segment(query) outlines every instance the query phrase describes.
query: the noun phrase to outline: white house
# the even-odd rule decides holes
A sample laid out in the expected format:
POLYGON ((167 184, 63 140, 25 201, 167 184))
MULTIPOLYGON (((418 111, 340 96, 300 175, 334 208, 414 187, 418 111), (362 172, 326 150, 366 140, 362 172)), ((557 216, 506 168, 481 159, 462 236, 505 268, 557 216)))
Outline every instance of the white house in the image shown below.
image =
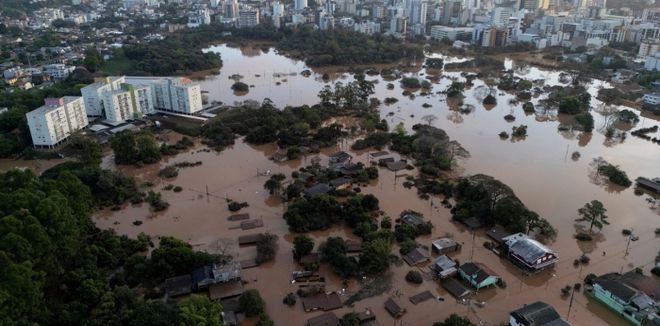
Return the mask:
POLYGON ((652 93, 648 94, 645 94, 643 97, 643 101, 645 104, 654 105, 660 105, 660 93, 652 93))

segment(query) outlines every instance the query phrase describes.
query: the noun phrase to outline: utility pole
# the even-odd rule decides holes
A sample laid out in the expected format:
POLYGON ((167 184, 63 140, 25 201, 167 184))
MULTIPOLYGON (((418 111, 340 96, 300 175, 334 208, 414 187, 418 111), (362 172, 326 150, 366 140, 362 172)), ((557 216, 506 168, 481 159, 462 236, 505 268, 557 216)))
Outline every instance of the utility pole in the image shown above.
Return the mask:
POLYGON ((629 253, 629 248, 631 240, 634 235, 634 229, 631 229, 631 233, 628 236, 627 244, 626 246, 625 255, 623 256, 627 256, 629 253))

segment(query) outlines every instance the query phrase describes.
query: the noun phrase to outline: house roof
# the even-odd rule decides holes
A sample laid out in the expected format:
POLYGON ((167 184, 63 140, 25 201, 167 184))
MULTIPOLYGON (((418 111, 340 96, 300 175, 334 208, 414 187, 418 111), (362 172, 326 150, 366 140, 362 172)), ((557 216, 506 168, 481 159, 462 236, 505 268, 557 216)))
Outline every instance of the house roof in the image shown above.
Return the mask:
POLYGON ((499 225, 495 225, 492 229, 488 230, 487 235, 492 239, 499 243, 500 243, 504 242, 503 238, 504 238, 510 235, 510 234, 503 226, 499 225))
POLYGON ((420 225, 424 223, 424 219, 421 216, 414 214, 409 213, 404 215, 401 218, 402 223, 410 224, 416 226, 420 225))
POLYGON ((184 275, 170 278, 166 279, 165 284, 166 293, 170 296, 177 296, 187 294, 191 292, 192 280, 191 275, 187 274, 189 275, 184 275))
POLYGON ((349 159, 353 157, 349 154, 343 151, 340 151, 330 156, 331 161, 332 160, 339 161, 344 161, 349 159))
POLYGON ((593 283, 598 285, 605 290, 609 292, 613 295, 625 302, 629 302, 635 295, 638 292, 630 286, 624 283, 622 275, 618 273, 608 273, 594 279, 593 283))
POLYGON ((306 325, 309 326, 339 326, 340 324, 339 320, 335 314, 331 312, 327 312, 316 317, 311 318, 307 320, 306 325))
POLYGON ((327 193, 333 189, 326 183, 319 183, 312 186, 304 191, 305 195, 306 196, 311 197, 316 195, 323 194, 327 193))
POLYGON ((471 217, 467 218, 460 221, 469 228, 472 229, 478 229, 482 227, 483 227, 483 225, 482 221, 475 217, 471 217))
POLYGON ((389 152, 387 151, 377 151, 379 152, 375 152, 368 154, 372 157, 375 158, 377 157, 389 155, 389 152))
POLYGON ((528 237, 522 233, 517 233, 504 238, 503 239, 508 247, 510 252, 513 253, 528 263, 533 263, 538 259, 549 253, 556 254, 555 252, 539 242, 528 237))
POLYGON ((448 238, 441 238, 432 242, 432 247, 439 251, 444 251, 442 250, 453 248, 459 245, 458 244, 458 243, 452 239, 448 238))
POLYGON ((429 260, 430 257, 426 251, 418 247, 410 251, 410 252, 403 256, 403 260, 411 266, 414 266, 422 263, 429 260))
POLYGON ((330 181, 330 185, 331 185, 334 187, 343 186, 341 185, 350 184, 352 181, 352 179, 347 177, 339 177, 341 178, 337 178, 330 181))
POLYGON ((494 272, 484 265, 479 263, 468 262, 460 266, 459 269, 460 270, 467 275, 474 277, 474 281, 480 283, 492 276, 498 277, 494 272))
POLYGON ((208 266, 203 266, 198 268, 193 271, 191 275, 192 279, 192 283, 197 286, 199 283, 209 281, 213 279, 212 268, 210 265, 206 265, 208 266))
POLYGON ((406 162, 402 161, 397 161, 395 162, 391 162, 387 163, 387 166, 389 170, 397 172, 396 171, 402 170, 406 168, 408 164, 406 162))
POLYGON ((242 281, 239 280, 237 281, 222 283, 218 283, 214 284, 209 287, 209 298, 213 300, 230 298, 235 297, 241 295, 244 291, 242 281))
POLYGON ((457 280, 453 278, 449 278, 442 282, 442 287, 446 290, 452 295, 458 299, 460 299, 472 293, 471 292, 471 291, 457 280))
POLYGON ((520 321, 524 321, 526 326, 571 326, 567 322, 563 321, 554 308, 550 305, 540 301, 538 301, 511 312, 511 316, 520 321))
POLYGON ((391 298, 389 298, 384 304, 386 310, 394 317, 398 317, 402 315, 407 311, 403 308, 396 302, 391 298))
POLYGON ((434 268, 442 270, 447 270, 456 266, 456 262, 447 256, 445 255, 441 255, 435 260, 433 264, 434 268))
POLYGON ((341 308, 342 306, 341 298, 339 296, 336 292, 333 292, 329 294, 320 294, 310 297, 306 297, 302 298, 303 307, 305 311, 319 310, 327 311, 341 308))

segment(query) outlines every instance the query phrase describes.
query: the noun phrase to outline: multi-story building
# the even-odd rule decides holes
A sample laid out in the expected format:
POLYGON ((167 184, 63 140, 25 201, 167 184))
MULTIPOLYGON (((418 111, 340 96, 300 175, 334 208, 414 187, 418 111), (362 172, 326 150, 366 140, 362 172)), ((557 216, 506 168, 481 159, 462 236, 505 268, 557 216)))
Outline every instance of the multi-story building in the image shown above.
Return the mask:
POLYGON ((102 117, 105 115, 103 101, 103 93, 110 92, 120 89, 122 83, 125 83, 125 77, 108 77, 98 80, 92 84, 82 88, 81 91, 85 104, 87 115, 93 117, 102 117))
POLYGON ((151 94, 153 102, 153 107, 157 110, 185 114, 193 114, 203 109, 201 90, 199 84, 193 83, 190 79, 181 77, 127 77, 125 79, 127 84, 149 86, 151 89, 151 94))
POLYGON ((354 29, 357 33, 358 32, 371 35, 371 34, 380 33, 381 31, 381 27, 380 23, 375 22, 371 21, 365 21, 358 23, 354 24, 354 29))
POLYGON ((306 0, 295 0, 294 7, 295 10, 302 10, 307 7, 308 7, 308 1, 306 0))
POLYGON ((69 75, 75 68, 71 66, 67 66, 63 64, 51 64, 47 65, 44 65, 42 69, 43 70, 43 74, 59 80, 66 79, 69 75))
POLYGON ((240 28, 248 27, 252 27, 258 25, 260 21, 259 18, 259 10, 255 8, 256 9, 249 9, 241 10, 240 9, 237 23, 240 28))
POLYGON ((472 37, 475 28, 469 27, 452 27, 437 25, 431 27, 431 37, 437 40, 447 39, 451 41, 462 40, 470 40, 472 37))
POLYGON ((641 42, 637 57, 637 59, 641 60, 645 60, 648 58, 646 57, 654 56, 660 49, 660 40, 656 39, 649 39, 641 42))
POLYGON ((600 302, 615 312, 620 316, 633 325, 657 325, 657 320, 660 319, 660 304, 657 299, 660 294, 660 283, 651 277, 632 271, 624 274, 614 273, 610 273, 597 277, 591 282, 592 287, 587 291, 600 302))
POLYGON ((83 97, 63 97, 61 98, 49 98, 45 99, 45 105, 27 113, 26 117, 33 143, 35 147, 53 148, 61 143, 76 131, 85 128, 88 124, 83 97))
POLYGON ((120 123, 126 120, 138 118, 145 114, 149 114, 154 113, 155 109, 154 105, 155 101, 152 92, 152 87, 148 84, 127 82, 126 77, 107 77, 83 88, 81 92, 84 99, 88 116, 101 117, 112 123, 120 123))

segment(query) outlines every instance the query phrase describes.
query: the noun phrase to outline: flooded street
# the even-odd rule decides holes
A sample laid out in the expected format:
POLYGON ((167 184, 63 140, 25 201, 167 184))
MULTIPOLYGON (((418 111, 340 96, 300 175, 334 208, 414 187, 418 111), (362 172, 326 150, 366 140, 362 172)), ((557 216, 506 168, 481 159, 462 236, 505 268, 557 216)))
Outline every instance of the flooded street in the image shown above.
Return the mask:
MULTIPOLYGON (((622 142, 606 140, 605 132, 607 107, 595 99, 598 89, 609 86, 607 82, 593 81, 586 86, 591 94, 595 128, 591 136, 575 131, 557 131, 563 118, 552 112, 524 113, 521 103, 511 104, 515 95, 496 90, 498 104, 487 110, 481 102, 489 90, 485 80, 476 79, 473 86, 465 91, 464 103, 474 108, 462 111, 449 108, 442 92, 455 80, 465 80, 460 72, 442 72, 429 95, 404 96, 399 81, 386 81, 380 76, 367 76, 367 80, 377 80, 374 96, 383 101, 387 96, 399 99, 392 105, 380 104, 381 117, 387 120, 391 129, 401 122, 410 133, 413 125, 430 120, 432 125, 444 130, 470 152, 470 158, 459 160, 457 171, 462 175, 488 174, 510 186, 526 206, 548 220, 559 231, 556 241, 548 245, 559 253, 560 262, 554 269, 532 276, 523 276, 520 270, 485 248, 482 244, 489 239, 482 230, 474 234, 450 220, 451 213, 440 205, 441 199, 421 200, 414 189, 403 188, 404 178, 395 178, 394 172, 379 167, 379 180, 363 187, 361 192, 374 194, 380 201, 381 210, 394 219, 406 208, 421 212, 436 225, 432 234, 416 239, 429 247, 433 239, 449 234, 464 247, 454 257, 462 263, 472 260, 486 265, 505 280, 507 288, 494 287, 480 291, 473 299, 486 302, 484 307, 458 303, 436 282, 428 280, 419 286, 404 281, 405 273, 414 269, 405 264, 391 267, 393 285, 389 293, 356 302, 354 307, 345 307, 334 312, 340 317, 345 313, 370 308, 383 326, 394 322, 382 305, 389 297, 400 293, 398 300, 408 311, 399 322, 405 325, 427 325, 443 320, 454 312, 468 316, 472 321, 492 325, 508 322, 508 313, 524 304, 542 300, 550 304, 573 325, 625 325, 624 321, 602 306, 577 293, 569 316, 567 299, 560 297, 562 287, 581 282, 588 273, 624 272, 640 267, 648 273, 660 248, 660 240, 653 231, 660 226, 660 208, 651 209, 645 195, 636 195, 633 186, 623 190, 593 179, 591 161, 599 156, 624 170, 632 181, 639 176, 660 177, 660 146, 630 135, 622 142), (601 200, 607 209, 610 223, 589 244, 575 241, 577 209, 592 200, 601 200), (500 139, 498 134, 520 124, 529 126, 526 139, 500 139), (408 297, 429 290, 446 301, 430 300, 413 306, 408 297), (633 228, 640 240, 630 243, 629 254, 625 255, 627 239, 620 231, 633 228), (584 253, 591 257, 589 264, 576 268, 572 262, 584 253), (507 122, 503 117, 508 114, 515 116, 515 122, 507 122), (574 161, 571 154, 577 150, 581 155, 574 161)), ((294 260, 291 252, 293 237, 281 215, 286 209, 279 199, 269 195, 263 186, 268 177, 258 175, 268 170, 287 175, 309 164, 315 155, 327 162, 328 155, 340 149, 351 152, 354 160, 369 164, 368 152, 349 151, 353 139, 295 161, 276 163, 267 159, 278 150, 276 145, 251 146, 239 140, 220 154, 198 143, 189 151, 142 168, 113 165, 110 155, 104 159, 103 167, 116 168, 142 182, 152 182, 154 191, 160 191, 171 206, 163 212, 152 213, 148 204, 128 205, 118 211, 104 210, 94 216, 97 225, 134 237, 141 232, 154 236, 173 236, 188 241, 198 250, 232 253, 236 261, 255 258, 255 247, 238 247, 236 240, 239 235, 267 232, 279 235, 277 256, 273 262, 242 271, 248 288, 258 288, 267 303, 267 311, 277 325, 300 325, 321 312, 305 313, 300 302, 291 308, 281 303, 284 296, 298 287, 290 281, 292 271, 302 269, 294 260), (262 219, 265 226, 251 230, 230 229, 239 223, 228 221, 227 199, 250 204, 240 212, 249 213, 252 219, 262 219), (163 180, 157 176, 159 169, 183 161, 203 161, 201 166, 181 169, 177 178, 163 180), (183 187, 180 193, 160 190, 169 184, 183 187)), ((238 49, 221 45, 208 49, 221 53, 223 64, 220 74, 199 82, 203 91, 208 91, 209 100, 232 104, 237 101, 271 99, 276 106, 316 104, 319 89, 336 81, 352 81, 350 74, 333 74, 328 82, 323 80, 321 70, 306 77, 300 73, 307 68, 303 62, 289 59, 271 49, 267 54, 258 49, 238 49), (243 74, 242 82, 252 86, 247 94, 238 96, 230 90, 234 74, 243 74)), ((520 77, 530 80, 544 80, 546 85, 562 85, 560 73, 529 67, 516 67, 515 62, 507 61, 507 67, 520 77)), ((360 240, 347 229, 335 227, 328 230, 310 233, 318 246, 328 235, 360 240)), ((327 291, 342 290, 343 284, 324 264, 320 273, 327 278, 327 291)), ((642 117, 634 129, 652 127, 660 123, 649 117, 642 117)), ((426 77, 427 71, 418 65, 405 74, 426 77)), ((360 287, 352 280, 343 296, 343 301, 360 287)), ((0 161, 0 171, 12 166, 9 161, 0 161)), ((536 104, 548 93, 531 99, 536 104)), ((446 58, 445 63, 462 59, 446 58)), ((416 176, 416 171, 405 172, 416 176)))

